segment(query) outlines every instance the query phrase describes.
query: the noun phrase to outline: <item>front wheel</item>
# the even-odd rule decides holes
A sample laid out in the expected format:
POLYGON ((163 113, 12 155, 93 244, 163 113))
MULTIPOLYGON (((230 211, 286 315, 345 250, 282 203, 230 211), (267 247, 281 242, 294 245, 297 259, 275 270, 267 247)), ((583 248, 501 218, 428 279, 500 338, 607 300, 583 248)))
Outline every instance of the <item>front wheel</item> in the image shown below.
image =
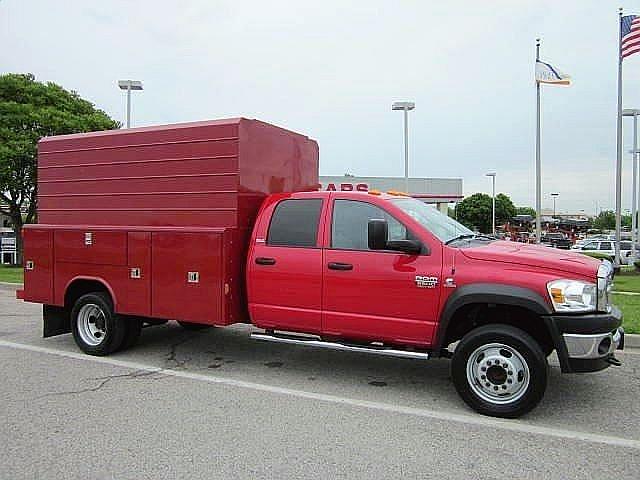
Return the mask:
POLYGON ((495 324, 477 328, 468 333, 458 344, 454 353, 451 366, 453 382, 458 393, 467 404, 479 413, 491 416, 507 418, 516 418, 532 410, 542 399, 546 390, 548 366, 546 357, 537 342, 525 332, 512 326, 495 324))

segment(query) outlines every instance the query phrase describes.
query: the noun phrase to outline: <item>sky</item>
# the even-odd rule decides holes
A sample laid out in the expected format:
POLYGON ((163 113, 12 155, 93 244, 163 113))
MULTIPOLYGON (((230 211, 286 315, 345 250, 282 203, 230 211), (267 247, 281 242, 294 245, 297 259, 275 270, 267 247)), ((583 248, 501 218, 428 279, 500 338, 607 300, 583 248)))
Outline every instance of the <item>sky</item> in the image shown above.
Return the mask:
MULTIPOLYGON (((464 193, 490 192, 489 170, 497 172, 497 191, 510 195, 516 205, 535 206, 535 85, 533 79, 536 37, 542 38, 541 58, 573 77, 572 87, 542 86, 542 207, 552 208, 551 192, 558 192, 558 212, 592 212, 615 207, 618 7, 623 6, 626 14, 640 13, 640 1, 583 0, 385 1, 324 1, 107 0, 0 0, 0 72, 31 72, 41 81, 52 81, 78 93, 124 123, 125 94, 116 87, 117 79, 143 80, 144 92, 134 92, 132 124, 138 126, 241 116, 263 120, 308 135, 320 144, 320 173, 325 175, 404 176, 402 113, 390 110, 394 101, 411 100, 417 104, 409 119, 410 176, 463 178, 464 193)), ((624 108, 640 108, 640 53, 624 61, 624 108)), ((631 207, 631 158, 632 120, 625 120, 623 210, 631 207)))

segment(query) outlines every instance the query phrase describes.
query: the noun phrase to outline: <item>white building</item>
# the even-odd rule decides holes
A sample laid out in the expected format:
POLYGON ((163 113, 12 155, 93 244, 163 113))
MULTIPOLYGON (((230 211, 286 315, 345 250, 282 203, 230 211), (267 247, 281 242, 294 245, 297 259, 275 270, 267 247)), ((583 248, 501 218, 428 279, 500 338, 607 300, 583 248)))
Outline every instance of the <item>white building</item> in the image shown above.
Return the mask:
MULTIPOLYGON (((441 212, 446 214, 449 203, 457 203, 463 199, 462 188, 462 179, 456 178, 429 178, 411 177, 409 181, 409 195, 426 203, 435 205, 441 212)), ((360 191, 377 190, 382 192, 393 191, 405 192, 405 179, 401 177, 364 177, 348 175, 344 176, 320 176, 321 190, 348 191, 360 191)))
POLYGON ((0 264, 16 264, 16 239, 12 228, 0 227, 0 264))

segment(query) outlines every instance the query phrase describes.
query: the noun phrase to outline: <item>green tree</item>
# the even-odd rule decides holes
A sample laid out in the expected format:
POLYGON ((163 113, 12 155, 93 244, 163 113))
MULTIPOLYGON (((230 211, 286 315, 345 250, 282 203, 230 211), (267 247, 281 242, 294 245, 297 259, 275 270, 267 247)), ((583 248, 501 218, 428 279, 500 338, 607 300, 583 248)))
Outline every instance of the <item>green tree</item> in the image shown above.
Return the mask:
MULTIPOLYGON (((458 221, 470 228, 475 228, 482 232, 486 233, 491 232, 492 224, 492 197, 483 193, 476 193, 459 202, 456 208, 458 221)), ((500 225, 510 221, 512 217, 516 215, 516 208, 511 200, 507 195, 501 193, 496 196, 496 225, 500 225)))
POLYGON ((491 230, 492 220, 492 197, 483 193, 476 193, 460 201, 456 206, 457 216, 457 220, 466 226, 472 229, 477 229, 482 232, 486 233, 491 230))
POLYGON ((601 211, 596 217, 593 221, 593 228, 603 230, 611 230, 615 228, 615 213, 610 210, 605 211, 601 211))
POLYGON ((535 218, 536 216, 536 211, 535 209, 531 207, 524 206, 522 207, 516 207, 516 215, 529 215, 535 218))
POLYGON ((73 91, 68 91, 56 84, 38 82, 32 74, 0 74, 0 212, 10 217, 16 236, 18 263, 22 263, 22 240, 21 231, 24 224, 36 222, 37 144, 40 137, 119 128, 120 124, 73 91))
POLYGON ((510 221, 517 214, 517 210, 510 198, 505 193, 501 193, 496 196, 496 224, 500 225, 510 221))

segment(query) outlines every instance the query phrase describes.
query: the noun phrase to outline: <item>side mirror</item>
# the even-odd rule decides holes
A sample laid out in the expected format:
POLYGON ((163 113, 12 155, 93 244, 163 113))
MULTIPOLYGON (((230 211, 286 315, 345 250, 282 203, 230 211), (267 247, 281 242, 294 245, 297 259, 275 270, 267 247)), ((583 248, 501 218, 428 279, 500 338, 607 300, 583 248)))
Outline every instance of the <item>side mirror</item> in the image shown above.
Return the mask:
POLYGON ((387 248, 388 225, 386 220, 380 219, 371 219, 368 223, 368 247, 372 250, 383 250, 387 248))

